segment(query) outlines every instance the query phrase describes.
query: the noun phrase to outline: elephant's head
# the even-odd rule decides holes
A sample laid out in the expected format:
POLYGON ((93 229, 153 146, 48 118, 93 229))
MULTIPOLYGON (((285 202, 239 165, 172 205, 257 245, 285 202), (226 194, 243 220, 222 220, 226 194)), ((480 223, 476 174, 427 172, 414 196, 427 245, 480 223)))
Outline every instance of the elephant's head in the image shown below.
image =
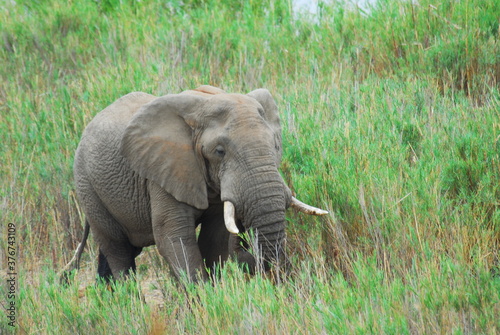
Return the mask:
POLYGON ((128 126, 122 141, 122 151, 134 170, 145 178, 151 179, 180 201, 202 210, 217 202, 224 201, 224 217, 227 229, 232 233, 253 230, 264 260, 270 261, 280 258, 285 238, 285 209, 293 205, 311 214, 325 214, 325 212, 303 204, 294 198, 278 172, 282 154, 281 128, 276 103, 266 89, 258 89, 246 95, 230 94, 211 86, 203 86, 195 90, 161 97, 141 107, 128 126))

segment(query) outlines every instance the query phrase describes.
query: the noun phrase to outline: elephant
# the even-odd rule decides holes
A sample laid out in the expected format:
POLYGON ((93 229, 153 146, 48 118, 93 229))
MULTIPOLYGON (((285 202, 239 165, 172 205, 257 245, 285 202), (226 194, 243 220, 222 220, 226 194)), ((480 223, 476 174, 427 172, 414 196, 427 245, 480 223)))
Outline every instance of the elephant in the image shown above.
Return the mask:
POLYGON ((279 173, 282 151, 282 137, 277 105, 267 89, 258 89, 246 94, 227 93, 221 89, 207 85, 191 90, 157 97, 143 92, 132 92, 120 98, 95 116, 85 129, 75 154, 74 165, 74 176, 77 199, 85 216, 84 236, 72 260, 65 268, 77 269, 90 229, 99 248, 97 275, 107 281, 125 278, 136 269, 135 259, 144 247, 155 245, 175 276, 194 282, 209 279, 212 270, 232 257, 253 273, 261 267, 264 272, 283 259, 285 240, 285 210, 291 206, 308 214, 323 215, 327 212, 301 202, 294 197, 279 173), (241 233, 251 231, 256 243, 246 243, 241 233), (251 244, 255 250, 248 250, 251 244))

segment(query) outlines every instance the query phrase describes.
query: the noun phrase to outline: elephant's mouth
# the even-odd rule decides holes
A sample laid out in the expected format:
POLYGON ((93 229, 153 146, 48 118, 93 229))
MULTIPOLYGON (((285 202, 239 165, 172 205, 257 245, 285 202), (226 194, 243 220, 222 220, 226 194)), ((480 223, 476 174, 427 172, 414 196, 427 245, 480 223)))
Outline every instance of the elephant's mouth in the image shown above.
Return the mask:
MULTIPOLYGON (((275 231, 282 228, 272 226, 269 232, 269 226, 264 224, 260 225, 259 218, 265 220, 265 218, 257 217, 257 222, 245 218, 241 209, 237 211, 234 205, 231 201, 224 201, 224 220, 227 230, 233 235, 232 240, 235 241, 234 250, 238 263, 247 265, 250 274, 254 274, 259 269, 266 273, 271 267, 273 262, 277 261, 283 257, 283 245, 284 231, 275 231), (247 232, 248 230, 249 234, 242 234, 247 232)), ((317 208, 307 205, 292 197, 289 205, 302 212, 315 215, 325 215, 327 212, 317 208)))
POLYGON ((244 233, 246 230, 244 222, 244 219, 237 214, 234 205, 229 201, 224 201, 224 220, 227 230, 231 233, 235 234, 244 233))
POLYGON ((237 218, 236 221, 236 225, 239 231, 239 233, 244 233, 246 232, 245 223, 244 225, 244 220, 237 218))

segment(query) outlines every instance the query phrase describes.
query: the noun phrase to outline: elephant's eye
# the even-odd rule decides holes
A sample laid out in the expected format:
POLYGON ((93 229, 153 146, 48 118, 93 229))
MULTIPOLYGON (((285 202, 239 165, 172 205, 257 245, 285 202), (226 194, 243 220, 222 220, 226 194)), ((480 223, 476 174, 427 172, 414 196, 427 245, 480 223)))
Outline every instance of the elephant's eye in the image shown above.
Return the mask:
POLYGON ((225 151, 223 147, 219 145, 215 148, 215 151, 216 155, 220 156, 218 157, 223 157, 225 155, 225 151))

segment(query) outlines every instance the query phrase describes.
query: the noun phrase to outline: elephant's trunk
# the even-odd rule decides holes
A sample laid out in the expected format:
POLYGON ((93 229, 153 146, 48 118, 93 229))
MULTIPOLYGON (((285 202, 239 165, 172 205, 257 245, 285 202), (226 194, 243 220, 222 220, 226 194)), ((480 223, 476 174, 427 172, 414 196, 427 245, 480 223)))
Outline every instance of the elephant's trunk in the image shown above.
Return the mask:
POLYGON ((243 224, 247 230, 253 231, 254 237, 254 242, 252 248, 258 264, 264 265, 267 270, 269 262, 279 261, 284 256, 285 230, 285 221, 286 197, 284 185, 278 172, 277 171, 264 178, 261 174, 261 181, 253 185, 247 189, 243 204, 243 224))

